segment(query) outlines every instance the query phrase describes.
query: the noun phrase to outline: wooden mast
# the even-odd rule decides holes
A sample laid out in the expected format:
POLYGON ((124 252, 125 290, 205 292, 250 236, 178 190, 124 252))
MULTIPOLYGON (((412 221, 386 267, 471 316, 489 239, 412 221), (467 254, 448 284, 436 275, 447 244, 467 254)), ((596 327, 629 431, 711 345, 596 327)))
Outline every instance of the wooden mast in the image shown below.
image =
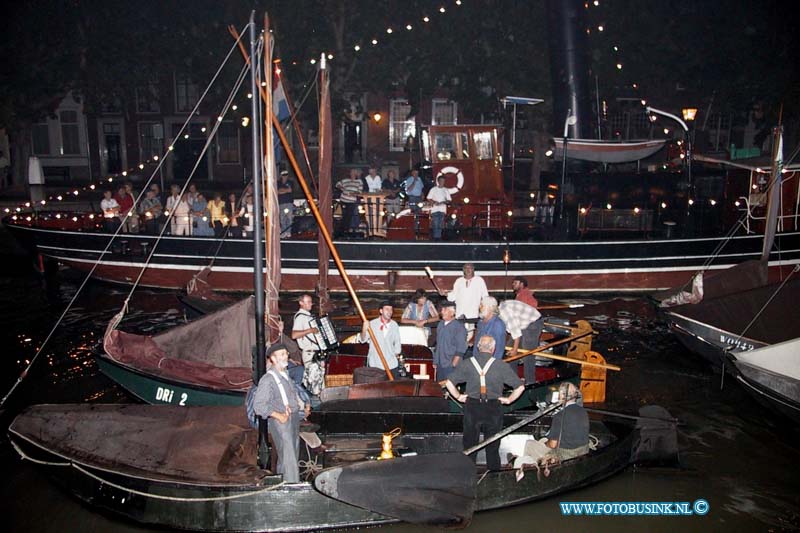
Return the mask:
MULTIPOLYGON (((319 122, 319 164, 318 179, 319 205, 321 216, 320 226, 324 224, 329 233, 332 228, 332 161, 333 157, 332 142, 333 141, 329 77, 329 73, 326 67, 326 57, 322 53, 320 61, 320 99, 319 122)), ((317 289, 319 300, 320 313, 324 314, 329 307, 328 274, 330 252, 320 230, 318 234, 318 261, 319 279, 317 289)))
MULTIPOLYGON (((264 128, 263 180, 264 186, 263 195, 265 208, 262 214, 256 210, 256 220, 264 222, 266 240, 266 253, 265 292, 270 343, 277 342, 282 332, 279 326, 279 291, 281 277, 280 266, 281 251, 280 242, 280 222, 277 195, 277 181, 274 142, 271 121, 265 119, 262 123, 264 128)), ((272 37, 269 31, 269 18, 265 13, 264 20, 264 32, 265 38, 263 54, 263 71, 266 88, 263 100, 265 117, 271 116, 273 108, 273 79, 272 58, 273 46, 272 37)), ((255 122, 252 127, 257 128, 255 122)))
MULTIPOLYGON (((270 108, 268 112, 274 127, 273 131, 277 133, 291 165, 297 177, 313 215, 326 242, 339 271, 343 281, 350 295, 363 322, 368 322, 366 315, 332 239, 330 232, 323 222, 322 217, 292 150, 277 118, 270 108)), ((367 331, 379 357, 386 374, 390 381, 394 380, 385 357, 381 349, 372 327, 368 325, 367 331)), ((240 41, 239 48, 246 62, 250 64, 250 57, 240 41)), ((263 86, 253 90, 254 95, 258 92, 263 100, 265 96, 263 86)), ((235 28, 229 27, 230 33, 238 40, 238 33, 235 28)))

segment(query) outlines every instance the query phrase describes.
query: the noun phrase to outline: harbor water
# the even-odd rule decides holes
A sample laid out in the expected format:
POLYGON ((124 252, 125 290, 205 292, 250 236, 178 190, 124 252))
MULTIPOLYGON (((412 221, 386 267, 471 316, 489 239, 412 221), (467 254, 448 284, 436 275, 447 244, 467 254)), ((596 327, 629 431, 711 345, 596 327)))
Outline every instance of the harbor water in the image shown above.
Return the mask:
MULTIPOLYGON (((680 420, 679 434, 681 469, 629 469, 603 482, 538 502, 476 515, 467 531, 618 531, 623 528, 638 531, 800 531, 800 430, 754 401, 732 378, 724 382, 676 341, 650 301, 643 297, 616 297, 539 295, 542 300, 582 302, 583 308, 552 313, 555 317, 588 319, 599 333, 593 347, 623 371, 609 373, 606 409, 635 413, 640 405, 661 404, 680 420), (699 499, 707 500, 710 510, 703 516, 616 516, 578 517, 562 515, 559 502, 693 502, 699 499)), ((101 404, 137 401, 99 371, 92 357, 110 318, 119 311, 128 295, 128 288, 89 281, 30 373, 0 414, 3 430, 26 405, 42 403, 92 402, 101 404)), ((12 252, 6 238, 2 242, 7 249, 0 260, 0 388, 5 395, 83 282, 80 274, 61 270, 55 283, 33 274, 26 260, 12 252)), ((0 513, 10 531, 138 532, 155 530, 91 509, 51 482, 43 471, 20 458, 3 435, 0 454, 3 474, 0 484, 0 513)), ((128 331, 155 332, 186 320, 174 292, 141 289, 134 292, 123 328, 128 331)), ((418 526, 400 525, 379 528, 388 531, 420 531, 418 526)), ((294 311, 293 299, 287 298, 282 306, 286 312, 294 311)), ((343 308, 350 304, 343 296, 334 303, 343 308)), ((409 295, 397 295, 398 304, 409 295)))

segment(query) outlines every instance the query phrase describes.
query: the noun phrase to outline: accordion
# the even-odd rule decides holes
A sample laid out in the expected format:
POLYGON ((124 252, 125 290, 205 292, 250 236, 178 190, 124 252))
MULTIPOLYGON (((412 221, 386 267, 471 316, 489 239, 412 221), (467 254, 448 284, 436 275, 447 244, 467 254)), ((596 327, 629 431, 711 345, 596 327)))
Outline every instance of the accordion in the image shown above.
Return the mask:
POLYGON ((319 332, 315 335, 315 339, 320 351, 324 352, 334 350, 340 346, 331 319, 327 314, 320 317, 312 317, 309 322, 312 327, 317 328, 319 332))

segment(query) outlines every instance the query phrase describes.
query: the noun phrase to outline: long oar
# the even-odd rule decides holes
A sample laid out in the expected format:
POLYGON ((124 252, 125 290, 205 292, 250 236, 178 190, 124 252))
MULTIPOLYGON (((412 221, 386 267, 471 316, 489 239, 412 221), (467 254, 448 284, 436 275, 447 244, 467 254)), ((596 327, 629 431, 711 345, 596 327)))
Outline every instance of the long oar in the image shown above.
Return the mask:
MULTIPOLYGON (((514 356, 502 359, 507 362, 515 361, 528 356, 541 353, 543 351, 555 346, 571 342, 571 341, 585 337, 594 334, 595 331, 589 330, 564 338, 534 349, 522 352, 519 352, 514 356)), ((513 348, 506 347, 507 351, 513 348)))
MULTIPOLYGON (((368 322, 362 306, 336 248, 327 227, 324 222, 289 143, 277 118, 273 112, 268 112, 270 121, 279 137, 282 145, 306 198, 309 207, 330 250, 338 270, 363 322, 368 322)), ((390 381, 394 380, 384 355, 381 349, 376 335, 369 324, 366 329, 380 359, 387 376, 390 381)), ((250 63, 249 55, 240 41, 239 48, 246 62, 250 63)), ((260 87, 261 99, 266 100, 265 88, 260 87)), ((232 35, 238 39, 238 35, 235 29, 228 28, 232 35)))
MULTIPOLYGON (((598 363, 552 354, 543 353, 540 351, 536 352, 536 356, 585 366, 589 366, 606 369, 606 370, 621 371, 621 367, 611 364, 598 363)), ((519 355, 523 357, 531 355, 535 352, 532 350, 519 355)), ((540 349, 546 349, 557 343, 552 343, 552 344, 540 347, 540 349)), ((504 359, 508 361, 512 359, 504 359)), ((517 360, 519 357, 515 357, 517 360)))
POLYGON ((522 427, 531 423, 561 407, 561 403, 555 403, 546 409, 523 419, 516 423, 487 438, 483 441, 463 451, 463 455, 469 455, 500 439, 522 427))

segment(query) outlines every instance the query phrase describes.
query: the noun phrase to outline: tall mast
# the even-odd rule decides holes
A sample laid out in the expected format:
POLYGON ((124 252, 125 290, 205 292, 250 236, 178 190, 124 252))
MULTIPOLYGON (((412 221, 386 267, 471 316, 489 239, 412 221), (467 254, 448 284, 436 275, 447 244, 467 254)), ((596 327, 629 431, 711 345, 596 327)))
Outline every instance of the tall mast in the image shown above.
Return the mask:
MULTIPOLYGON (((329 75, 326 66, 326 56, 322 54, 320 60, 320 100, 319 123, 319 147, 318 198, 321 218, 320 223, 330 232, 332 227, 332 128, 329 75)), ((320 313, 324 314, 327 310, 329 301, 328 284, 328 269, 330 257, 330 252, 321 229, 318 234, 318 267, 320 276, 317 289, 320 303, 320 313)))
MULTIPOLYGON (((261 221, 263 211, 262 164, 260 140, 261 125, 258 100, 254 95, 259 94, 259 86, 258 79, 259 75, 257 45, 258 41, 254 19, 255 12, 251 12, 249 24, 250 55, 253 59, 250 66, 251 76, 251 92, 254 96, 251 100, 252 130, 252 174, 254 187, 253 196, 253 213, 254 275, 255 321, 256 342, 255 353, 255 383, 259 382, 266 370, 265 351, 265 323, 263 269, 264 256, 263 245, 264 239, 261 221)), ((258 460, 260 468, 267 468, 269 459, 266 436, 267 421, 259 416, 259 447, 258 460)))

